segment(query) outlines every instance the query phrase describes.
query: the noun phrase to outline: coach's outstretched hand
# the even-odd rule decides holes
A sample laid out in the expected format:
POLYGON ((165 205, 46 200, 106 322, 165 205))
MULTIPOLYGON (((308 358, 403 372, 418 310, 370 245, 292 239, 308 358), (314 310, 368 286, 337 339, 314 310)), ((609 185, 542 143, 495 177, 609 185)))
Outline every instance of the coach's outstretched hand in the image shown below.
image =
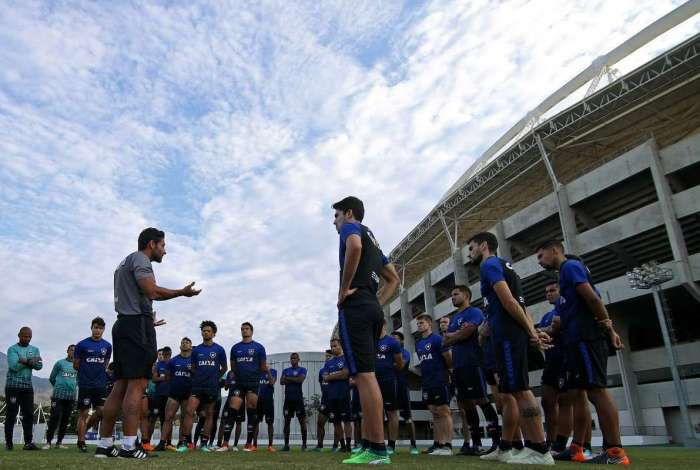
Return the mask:
POLYGON ((182 289, 182 295, 188 297, 190 297, 195 296, 200 294, 202 290, 200 289, 196 289, 192 286, 194 286, 195 282, 193 281, 182 289))

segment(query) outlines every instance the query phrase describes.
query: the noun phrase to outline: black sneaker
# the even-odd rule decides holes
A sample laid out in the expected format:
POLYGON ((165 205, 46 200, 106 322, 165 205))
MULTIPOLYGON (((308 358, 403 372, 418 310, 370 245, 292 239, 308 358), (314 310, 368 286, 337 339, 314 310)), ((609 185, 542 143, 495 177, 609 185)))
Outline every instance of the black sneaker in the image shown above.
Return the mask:
POLYGON ((555 460, 562 461, 572 461, 572 455, 571 448, 569 447, 564 450, 553 455, 553 459, 555 460))
POLYGON ((77 442, 77 446, 80 452, 85 453, 87 452, 87 446, 85 442, 79 441, 77 442))
POLYGON ((424 449, 420 452, 423 454, 428 454, 434 451, 437 447, 435 444, 432 444, 429 448, 425 449, 424 449))
POLYGON ((23 446, 23 450, 30 451, 40 450, 40 448, 36 446, 33 442, 29 442, 31 443, 27 443, 23 446))
POLYGON ((118 454, 118 458, 123 459, 134 459, 143 460, 148 458, 148 454, 140 447, 135 447, 130 450, 126 450, 123 448, 119 449, 118 454))
POLYGON ((595 464, 618 465, 630 466, 630 461, 627 455, 623 454, 619 456, 610 455, 609 451, 603 451, 602 453, 590 459, 584 461, 581 463, 588 464, 595 464))
POLYGON ((307 446, 306 445, 302 445, 301 450, 303 452, 305 452, 307 450, 307 446))
POLYGON ((102 447, 96 447, 95 454, 95 458, 114 458, 119 456, 119 450, 113 445, 106 448, 102 447))
POLYGON ((12 451, 13 449, 13 443, 11 442, 6 442, 5 446, 7 451, 12 451))
POLYGON ((491 453, 497 450, 498 448, 497 444, 496 446, 492 446, 488 449, 482 449, 478 455, 479 456, 486 455, 491 453))
POLYGON ((166 450, 165 448, 166 444, 165 442, 161 441, 154 449, 154 451, 158 452, 162 452, 166 450))
POLYGON ((477 456, 481 455, 482 451, 481 447, 477 446, 462 446, 462 447, 457 455, 464 456, 477 456))
POLYGON ((288 452, 290 451, 290 447, 288 445, 284 445, 282 449, 280 450, 283 452, 288 452))

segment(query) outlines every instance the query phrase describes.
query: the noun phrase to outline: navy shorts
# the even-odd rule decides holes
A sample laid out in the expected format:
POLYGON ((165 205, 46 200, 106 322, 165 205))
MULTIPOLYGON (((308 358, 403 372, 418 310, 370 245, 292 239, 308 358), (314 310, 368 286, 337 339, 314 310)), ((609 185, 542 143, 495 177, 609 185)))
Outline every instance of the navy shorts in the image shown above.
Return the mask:
POLYGON ((350 404, 347 398, 339 398, 334 399, 328 399, 328 411, 329 421, 333 423, 346 422, 351 422, 351 413, 350 404))
POLYGON ((456 385, 457 399, 461 401, 482 399, 486 397, 486 392, 487 384, 483 373, 480 367, 476 366, 468 366, 455 369, 453 377, 456 385))
POLYGON ((104 406, 105 400, 107 395, 105 387, 96 387, 92 388, 84 387, 80 387, 78 391, 78 396, 77 409, 82 410, 104 406))
POLYGON ((497 372, 499 380, 499 391, 502 393, 513 393, 521 391, 529 390, 529 374, 527 357, 529 345, 529 338, 524 333, 521 337, 506 339, 494 343, 494 347, 497 365, 497 372))
POLYGON ((448 405, 450 401, 449 391, 447 384, 442 386, 424 388, 422 392, 423 402, 427 405, 437 406, 448 405))
POLYGON ((595 388, 606 388, 607 384, 607 372, 608 344, 607 339, 600 339, 592 341, 581 341, 568 346, 566 352, 566 388, 573 389, 587 390, 595 388))
POLYGON ((305 418, 306 412, 303 399, 285 399, 283 406, 283 413, 285 418, 292 418, 296 415, 297 418, 301 419, 305 418))
MULTIPOLYGON (((258 422, 262 422, 263 418, 268 425, 274 422, 274 400, 271 398, 266 398, 262 399, 258 398, 257 407, 258 422)), ((243 407, 240 408, 243 409, 243 407)))
POLYGON ((386 379, 380 380, 378 377, 378 382, 380 389, 382 397, 384 410, 389 411, 394 411, 398 409, 397 388, 397 384, 396 380, 386 379))

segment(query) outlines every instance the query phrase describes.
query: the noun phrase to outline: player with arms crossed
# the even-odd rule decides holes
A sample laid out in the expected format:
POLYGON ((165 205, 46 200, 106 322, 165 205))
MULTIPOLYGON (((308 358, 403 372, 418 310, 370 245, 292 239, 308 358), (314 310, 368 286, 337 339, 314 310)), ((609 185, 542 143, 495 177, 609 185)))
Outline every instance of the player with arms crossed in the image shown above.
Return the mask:
POLYGON ((299 366, 299 354, 295 352, 290 355, 290 361, 291 367, 283 369, 281 379, 281 384, 285 386, 285 395, 283 408, 284 418, 284 444, 283 451, 289 451, 289 440, 291 420, 296 415, 299 422, 302 435, 302 450, 305 450, 307 446, 307 438, 306 415, 303 396, 302 385, 306 377, 307 372, 306 368, 299 366))

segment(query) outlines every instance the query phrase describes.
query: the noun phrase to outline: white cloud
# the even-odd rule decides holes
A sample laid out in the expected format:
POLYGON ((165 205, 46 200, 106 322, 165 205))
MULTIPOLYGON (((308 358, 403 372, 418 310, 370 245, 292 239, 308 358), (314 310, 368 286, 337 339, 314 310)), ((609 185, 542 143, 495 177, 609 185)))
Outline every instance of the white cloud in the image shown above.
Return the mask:
MULTIPOLYGON (((168 255, 156 271, 159 283, 176 287, 194 279, 205 289, 201 296, 156 304, 169 324, 158 331, 161 342, 175 345, 182 335, 198 338, 197 323, 206 318, 219 323, 219 340, 226 348, 238 339, 238 326, 244 319, 254 322, 257 338, 272 351, 322 349, 334 321, 337 278, 337 236, 331 224, 330 203, 352 192, 365 200, 370 224, 387 251, 419 221, 479 154, 532 107, 599 56, 674 7, 674 1, 564 3, 553 9, 550 2, 428 2, 416 5, 393 2, 261 2, 234 9, 224 2, 133 5, 84 3, 81 7, 19 3, 0 18, 0 275, 3 280, 0 343, 10 345, 20 324, 33 325, 36 343, 49 361, 63 355, 65 344, 87 336, 89 319, 98 312, 112 322, 112 270, 135 246, 137 233, 147 225, 167 230, 168 255)), ((697 20, 664 36, 619 67, 626 71, 697 30, 697 20)))

